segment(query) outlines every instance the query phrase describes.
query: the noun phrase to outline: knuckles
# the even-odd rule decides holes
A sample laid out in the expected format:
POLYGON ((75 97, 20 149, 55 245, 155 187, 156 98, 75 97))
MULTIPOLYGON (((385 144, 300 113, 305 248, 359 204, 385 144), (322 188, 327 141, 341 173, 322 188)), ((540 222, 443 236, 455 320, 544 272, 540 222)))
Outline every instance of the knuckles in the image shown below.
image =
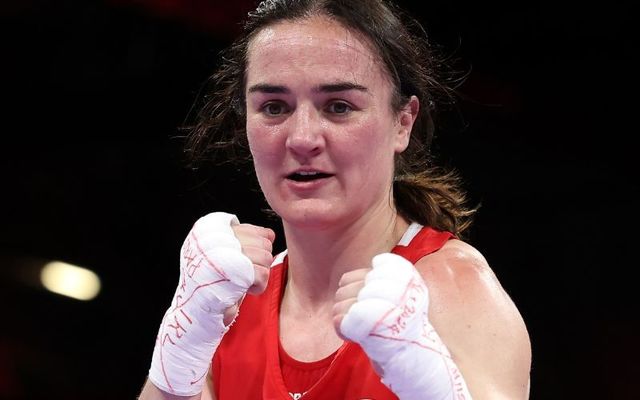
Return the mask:
POLYGON ((335 302, 339 302, 348 299, 357 299, 359 293, 365 286, 364 281, 357 281, 346 285, 340 286, 336 292, 335 298, 335 302))
POLYGON ((232 227, 234 233, 243 248, 248 247, 255 247, 262 248, 271 252, 275 235, 271 229, 256 226, 248 224, 240 224, 232 227))
POLYGON ((232 226, 233 232, 241 246, 242 252, 253 264, 254 272, 254 281, 247 292, 253 295, 261 294, 266 288, 269 277, 270 267, 273 261, 274 257, 272 253, 273 240, 275 239, 275 233, 271 229, 255 225, 243 223, 245 224, 237 224, 232 226))
POLYGON ((253 295, 257 295, 263 293, 267 286, 269 278, 270 273, 270 269, 268 267, 256 266, 254 265, 255 276, 253 285, 249 288, 248 293, 253 295))

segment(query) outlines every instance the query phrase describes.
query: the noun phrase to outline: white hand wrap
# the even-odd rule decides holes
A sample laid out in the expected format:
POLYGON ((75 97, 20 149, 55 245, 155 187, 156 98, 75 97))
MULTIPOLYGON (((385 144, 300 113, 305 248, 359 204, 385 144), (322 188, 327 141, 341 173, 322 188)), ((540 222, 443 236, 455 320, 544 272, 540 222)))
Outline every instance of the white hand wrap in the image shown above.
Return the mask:
POLYGON ((225 310, 239 301, 254 282, 254 271, 252 261, 241 252, 241 246, 230 226, 240 223, 234 215, 223 213, 211 213, 199 219, 194 225, 184 242, 180 256, 180 281, 170 307, 163 318, 156 341, 151 366, 149 372, 149 378, 157 387, 166 392, 183 396, 190 396, 200 393, 214 353, 223 336, 229 328, 223 324, 223 314, 225 310))
POLYGON ((401 256, 385 252, 373 258, 372 263, 373 270, 368 273, 365 279, 365 285, 360 291, 356 302, 349 310, 340 325, 341 333, 350 340, 359 343, 370 359, 379 365, 382 372, 382 382, 402 400, 417 399, 439 400, 448 399, 471 399, 467 386, 448 350, 428 320, 429 297, 427 288, 421 276, 412 264, 401 256))

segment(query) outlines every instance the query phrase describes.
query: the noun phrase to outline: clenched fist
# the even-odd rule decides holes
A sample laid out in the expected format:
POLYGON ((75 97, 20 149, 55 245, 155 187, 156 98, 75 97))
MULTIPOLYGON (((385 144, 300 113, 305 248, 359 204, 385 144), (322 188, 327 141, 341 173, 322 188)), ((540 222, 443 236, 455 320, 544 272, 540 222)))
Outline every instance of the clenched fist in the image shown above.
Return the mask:
POLYGON ((248 291, 249 294, 259 294, 263 292, 266 287, 268 280, 270 268, 274 258, 272 253, 273 243, 275 239, 275 233, 271 229, 249 224, 238 224, 231 227, 237 239, 240 243, 242 253, 252 262, 254 269, 254 281, 248 291))
POLYGON ((360 345, 372 362, 383 383, 402 400, 415 399, 471 399, 465 382, 445 345, 431 324, 428 317, 429 295, 427 287, 421 276, 412 263, 400 256, 390 253, 383 253, 373 258, 371 268, 359 269, 344 274, 336 293, 334 309, 334 325, 339 335, 360 345))
POLYGON ((266 285, 272 260, 271 249, 275 234, 269 229, 240 223, 234 215, 219 212, 206 215, 196 222, 184 241, 180 254, 180 278, 173 300, 162 321, 156 341, 149 377, 155 386, 166 392, 187 397, 200 393, 213 354, 236 314, 238 304, 247 292, 256 293, 262 292, 266 285))

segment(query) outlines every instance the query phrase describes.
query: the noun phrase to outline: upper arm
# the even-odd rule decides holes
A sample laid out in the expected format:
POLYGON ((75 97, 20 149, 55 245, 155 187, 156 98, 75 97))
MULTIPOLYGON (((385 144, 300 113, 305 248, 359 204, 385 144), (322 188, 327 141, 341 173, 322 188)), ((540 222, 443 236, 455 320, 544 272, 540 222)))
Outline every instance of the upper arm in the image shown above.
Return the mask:
POLYGON ((467 243, 452 239, 439 251, 423 258, 416 265, 428 287, 430 296, 429 319, 445 344, 462 373, 474 399, 494 398, 527 399, 531 356, 530 340, 524 322, 516 306, 505 291, 481 254, 467 243))

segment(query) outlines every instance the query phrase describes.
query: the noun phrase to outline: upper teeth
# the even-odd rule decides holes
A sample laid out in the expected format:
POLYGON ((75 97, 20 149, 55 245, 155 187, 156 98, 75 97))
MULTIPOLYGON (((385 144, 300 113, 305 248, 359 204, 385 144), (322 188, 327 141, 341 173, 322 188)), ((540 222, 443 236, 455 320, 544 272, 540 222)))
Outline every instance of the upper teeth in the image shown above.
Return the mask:
POLYGON ((299 171, 298 174, 301 175, 313 175, 318 174, 318 172, 308 171, 299 171))

